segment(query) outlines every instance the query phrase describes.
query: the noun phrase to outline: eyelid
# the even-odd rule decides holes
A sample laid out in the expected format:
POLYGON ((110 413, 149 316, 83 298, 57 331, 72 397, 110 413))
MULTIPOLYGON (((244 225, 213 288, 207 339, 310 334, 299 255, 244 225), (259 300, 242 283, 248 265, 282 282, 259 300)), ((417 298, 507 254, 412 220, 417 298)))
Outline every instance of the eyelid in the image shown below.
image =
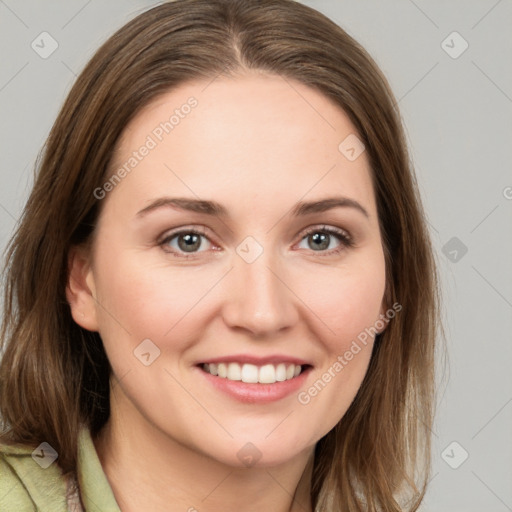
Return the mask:
POLYGON ((302 236, 301 240, 306 236, 312 233, 324 231, 331 234, 335 234, 339 236, 344 237, 347 241, 354 242, 352 235, 345 229, 327 224, 317 224, 306 228, 301 232, 302 236))
POLYGON ((190 226, 185 226, 169 230, 165 232, 160 236, 158 238, 158 243, 162 243, 180 234, 195 233, 201 235, 210 240, 210 236, 207 234, 208 230, 205 226, 199 225, 188 225, 190 226))

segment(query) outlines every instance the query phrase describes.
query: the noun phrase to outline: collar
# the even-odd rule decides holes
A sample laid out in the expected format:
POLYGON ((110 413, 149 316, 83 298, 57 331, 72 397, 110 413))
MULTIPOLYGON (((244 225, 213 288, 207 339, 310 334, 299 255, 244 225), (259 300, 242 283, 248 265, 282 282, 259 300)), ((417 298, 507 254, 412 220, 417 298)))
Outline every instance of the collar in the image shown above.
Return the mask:
MULTIPOLYGON (((11 489, 5 487, 3 479, 0 483, 0 503, 22 503, 26 505, 30 503, 35 506, 37 510, 50 510, 57 512, 76 510, 75 506, 80 510, 78 503, 72 507, 70 501, 70 479, 65 479, 58 464, 58 459, 47 467, 36 464, 39 453, 31 446, 16 444, 10 445, 0 444, 0 469, 3 469, 2 460, 14 478, 6 480, 10 483, 11 489)), ((121 512, 101 464, 88 428, 83 425, 79 432, 77 458, 77 478, 79 483, 81 499, 86 512, 121 512)))
POLYGON ((116 501, 111 487, 104 472, 102 467, 88 428, 83 427, 80 431, 78 442, 78 478, 81 497, 85 510, 93 512, 122 512, 116 501))

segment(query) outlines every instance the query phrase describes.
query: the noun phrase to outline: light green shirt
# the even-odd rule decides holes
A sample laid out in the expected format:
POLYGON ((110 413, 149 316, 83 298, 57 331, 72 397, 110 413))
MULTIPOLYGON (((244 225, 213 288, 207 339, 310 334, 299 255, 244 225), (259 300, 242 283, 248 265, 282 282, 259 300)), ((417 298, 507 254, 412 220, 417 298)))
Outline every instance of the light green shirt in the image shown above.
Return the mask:
MULTIPOLYGON (((57 459, 48 458, 48 450, 43 446, 42 451, 30 447, 10 446, 0 444, 0 512, 30 512, 34 511, 51 512, 77 512, 82 510, 78 497, 71 494, 72 488, 68 488, 69 481, 62 476, 57 459)), ((78 460, 77 473, 82 504, 87 512, 121 512, 100 462, 88 429, 81 428, 78 443, 78 460)))

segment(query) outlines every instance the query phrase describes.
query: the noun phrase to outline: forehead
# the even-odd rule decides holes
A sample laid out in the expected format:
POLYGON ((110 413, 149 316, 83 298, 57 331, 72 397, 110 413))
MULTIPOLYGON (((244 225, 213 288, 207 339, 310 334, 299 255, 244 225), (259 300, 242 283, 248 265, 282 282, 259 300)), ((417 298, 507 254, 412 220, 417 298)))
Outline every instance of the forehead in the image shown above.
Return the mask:
POLYGON ((299 82, 280 76, 253 73, 237 77, 185 83, 162 95, 145 107, 127 126, 118 144, 110 170, 111 174, 123 167, 128 171, 111 196, 121 196, 124 189, 127 202, 144 201, 164 193, 223 199, 233 202, 232 192, 234 188, 245 201, 265 198, 283 201, 287 196, 294 203, 307 195, 316 196, 335 192, 356 198, 372 210, 374 201, 369 167, 365 152, 355 159, 347 158, 343 142, 358 137, 355 128, 343 110, 323 94, 299 82))

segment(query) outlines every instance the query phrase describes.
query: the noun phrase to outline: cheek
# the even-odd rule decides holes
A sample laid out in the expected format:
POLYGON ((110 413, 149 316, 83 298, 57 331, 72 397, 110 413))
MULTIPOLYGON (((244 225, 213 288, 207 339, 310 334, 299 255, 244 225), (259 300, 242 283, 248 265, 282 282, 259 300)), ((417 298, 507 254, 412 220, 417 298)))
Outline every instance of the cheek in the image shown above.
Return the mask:
POLYGON ((307 303, 318 318, 317 339, 321 340, 324 357, 321 361, 320 367, 315 369, 315 374, 298 396, 298 401, 312 416, 325 418, 314 435, 320 436, 328 432, 343 416, 355 397, 365 376, 371 356, 380 313, 385 289, 385 264, 383 259, 376 257, 350 269, 343 269, 334 277, 332 272, 318 275, 315 281, 317 286, 309 288, 307 303))
MULTIPOLYGON (((188 325, 187 332, 195 325, 200 326, 198 315, 203 315, 203 322, 214 312, 207 308, 209 296, 215 287, 222 288, 223 284, 219 282, 226 269, 210 266, 198 267, 171 265, 161 259, 154 260, 143 253, 119 251, 116 255, 110 246, 110 255, 99 253, 98 280, 98 293, 100 321, 100 332, 105 333, 116 330, 115 340, 121 335, 125 337, 129 332, 135 345, 146 338, 164 341, 179 332, 182 343, 186 343, 187 333, 182 331, 188 325)), ((376 250, 371 258, 366 258, 355 265, 348 264, 337 268, 328 265, 317 267, 313 273, 310 267, 297 269, 283 276, 299 299, 297 306, 318 328, 318 337, 334 351, 341 353, 348 349, 351 340, 377 321, 385 286, 385 276, 383 259, 376 250)))
POLYGON ((373 257, 360 262, 352 266, 348 265, 338 269, 328 268, 317 273, 311 278, 301 278, 303 282, 300 288, 304 302, 308 305, 318 319, 318 323, 322 328, 318 335, 332 350, 338 352, 346 350, 351 341, 368 328, 375 325, 380 313, 385 289, 385 266, 384 259, 377 251, 373 257))
POLYGON ((98 308, 100 319, 100 332, 106 346, 110 345, 110 352, 126 353, 127 344, 133 349, 146 338, 151 339, 162 351, 172 345, 173 350, 180 351, 194 338, 194 326, 200 327, 198 321, 191 323, 203 305, 201 299, 205 297, 219 279, 219 275, 211 269, 203 272, 195 271, 190 268, 171 267, 163 261, 156 263, 143 254, 126 251, 115 258, 103 259, 104 263, 114 260, 116 265, 99 263, 98 268, 98 300, 102 307, 98 308))

